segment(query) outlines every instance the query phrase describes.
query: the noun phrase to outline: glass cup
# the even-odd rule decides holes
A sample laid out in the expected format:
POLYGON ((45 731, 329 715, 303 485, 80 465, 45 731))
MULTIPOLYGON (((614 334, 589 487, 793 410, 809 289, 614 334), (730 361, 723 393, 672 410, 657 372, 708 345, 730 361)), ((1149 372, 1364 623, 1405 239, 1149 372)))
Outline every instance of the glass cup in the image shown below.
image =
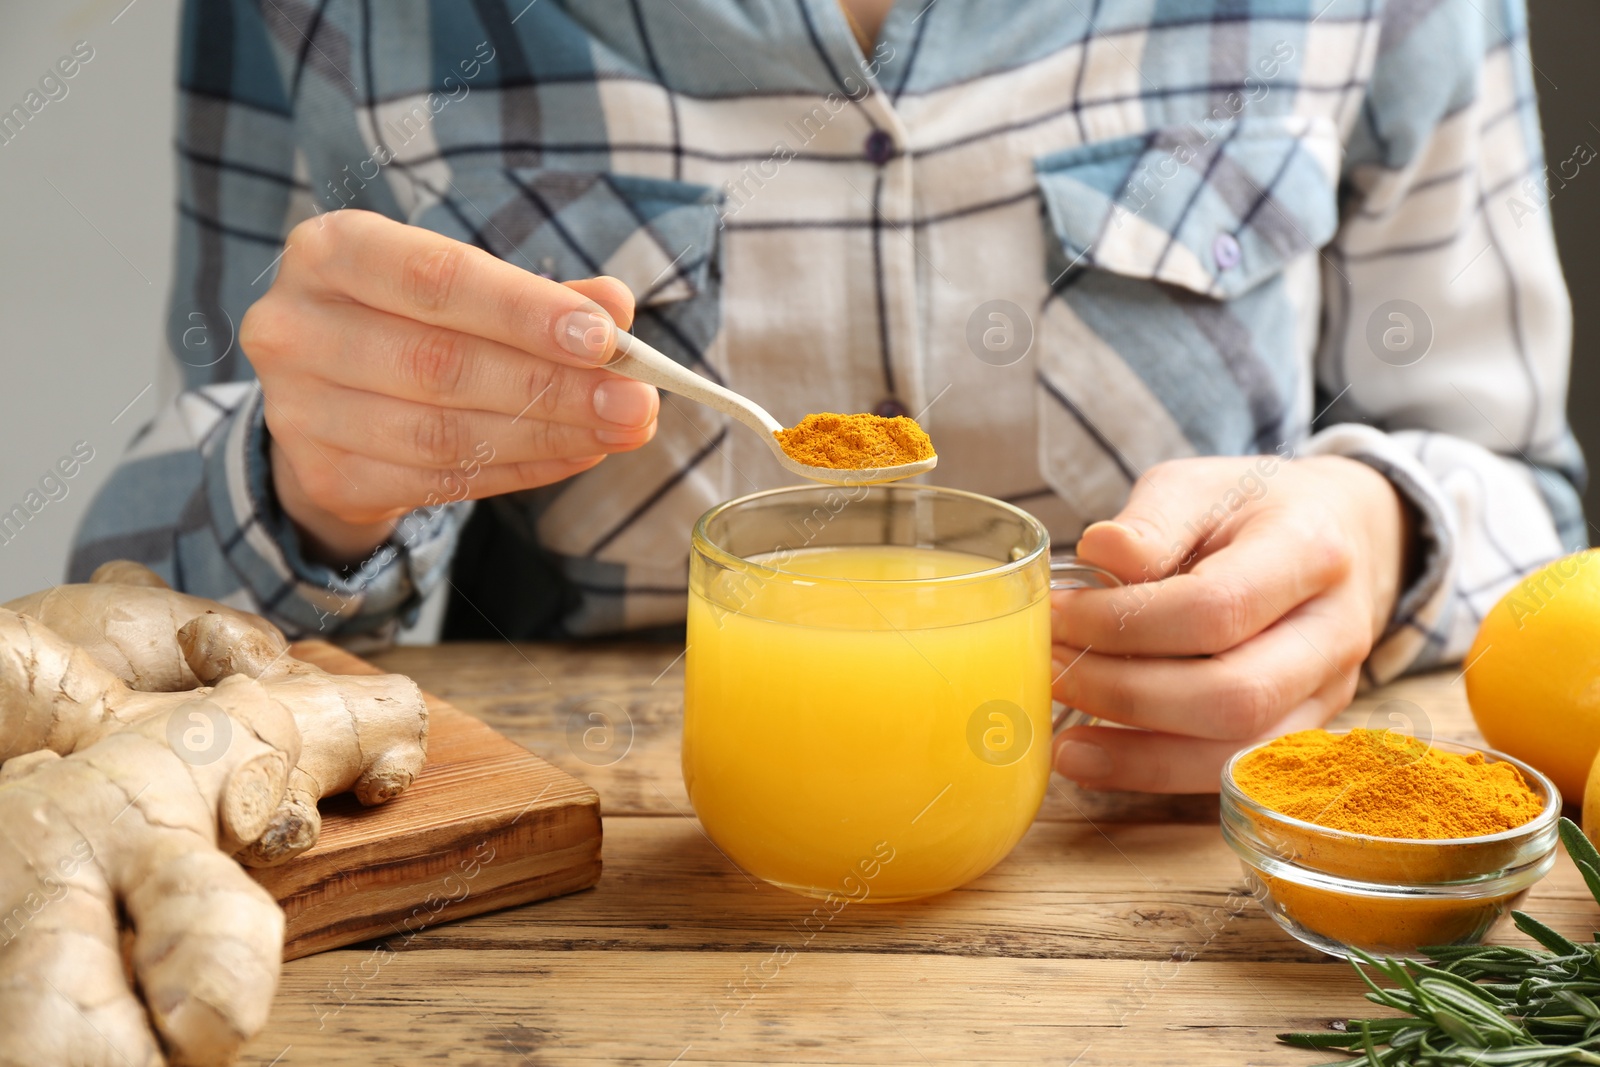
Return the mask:
POLYGON ((850 901, 899 901, 948 891, 984 873, 1011 850, 1036 815, 1050 776, 1051 699, 1049 590, 1055 588, 1116 585, 1108 573, 1070 559, 1050 562, 1048 533, 1037 519, 1016 507, 975 494, 922 485, 804 486, 759 493, 720 505, 703 515, 692 534, 682 763, 689 796, 706 832, 733 861, 769 883, 809 896, 850 901))

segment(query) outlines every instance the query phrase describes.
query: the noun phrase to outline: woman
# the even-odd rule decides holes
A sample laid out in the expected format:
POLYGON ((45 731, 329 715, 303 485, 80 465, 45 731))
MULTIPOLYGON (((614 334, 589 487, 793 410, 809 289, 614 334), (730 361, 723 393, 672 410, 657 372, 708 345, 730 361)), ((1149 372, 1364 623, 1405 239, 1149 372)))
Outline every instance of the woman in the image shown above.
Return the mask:
POLYGON ((256 608, 296 633, 382 634, 446 579, 453 589, 445 635, 525 638, 637 631, 680 621, 689 526, 713 502, 788 481, 754 436, 707 411, 600 370, 619 326, 766 406, 786 425, 815 410, 912 413, 929 428, 942 454, 936 481, 1020 502, 1083 555, 1139 587, 1057 595, 1057 698, 1143 732, 1081 726, 1058 740, 1057 769, 1089 786, 1180 791, 1212 789, 1223 758, 1247 740, 1320 724, 1346 704, 1363 671, 1378 680, 1459 657, 1485 607, 1528 570, 1584 543, 1579 457, 1563 418, 1570 316, 1547 219, 1523 197, 1544 175, 1520 0, 1306 0, 1265 15, 1126 0, 884 2, 880 0, 481 0, 468 4, 190 0, 183 25, 180 258, 169 329, 188 390, 139 437, 81 531, 73 574, 120 555, 149 561, 183 588, 256 608))

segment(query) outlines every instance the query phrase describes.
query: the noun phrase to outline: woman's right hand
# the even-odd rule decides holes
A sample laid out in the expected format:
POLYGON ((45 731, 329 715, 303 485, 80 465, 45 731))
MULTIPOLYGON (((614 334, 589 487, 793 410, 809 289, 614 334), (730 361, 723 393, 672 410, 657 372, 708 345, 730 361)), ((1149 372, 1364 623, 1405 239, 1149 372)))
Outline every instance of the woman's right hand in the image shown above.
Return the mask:
POLYGON ((540 277, 472 246, 365 211, 346 209, 306 221, 290 232, 277 278, 243 318, 238 339, 262 386, 276 496, 314 558, 341 565, 362 560, 391 534, 398 518, 418 507, 542 486, 591 468, 610 453, 637 449, 654 436, 660 399, 653 388, 598 368, 613 356, 617 324, 631 325, 634 297, 620 281, 605 277, 563 284, 540 277))

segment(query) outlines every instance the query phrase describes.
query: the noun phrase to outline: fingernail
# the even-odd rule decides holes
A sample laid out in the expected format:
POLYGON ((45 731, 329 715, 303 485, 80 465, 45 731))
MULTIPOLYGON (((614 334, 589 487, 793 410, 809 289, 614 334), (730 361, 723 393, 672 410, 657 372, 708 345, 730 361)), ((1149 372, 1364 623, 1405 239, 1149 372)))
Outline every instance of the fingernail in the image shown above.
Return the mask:
POLYGON ((655 389, 643 383, 619 378, 611 378, 598 384, 593 392, 593 406, 596 413, 603 420, 623 427, 640 428, 648 424, 656 410, 655 389))
POLYGON ((1110 520, 1102 520, 1092 523, 1084 532, 1086 536, 1089 531, 1099 528, 1113 529, 1120 532, 1126 537, 1137 540, 1142 536, 1139 531, 1128 525, 1110 520))
POLYGON ((563 350, 589 363, 598 365, 606 361, 610 345, 615 333, 615 325, 608 315, 596 307, 589 307, 570 312, 556 323, 555 339, 563 350))
POLYGON ((1100 746, 1082 741, 1067 741, 1061 745, 1057 752, 1055 761, 1056 769, 1064 776, 1079 782, 1092 782, 1107 778, 1112 772, 1112 761, 1107 752, 1100 746))

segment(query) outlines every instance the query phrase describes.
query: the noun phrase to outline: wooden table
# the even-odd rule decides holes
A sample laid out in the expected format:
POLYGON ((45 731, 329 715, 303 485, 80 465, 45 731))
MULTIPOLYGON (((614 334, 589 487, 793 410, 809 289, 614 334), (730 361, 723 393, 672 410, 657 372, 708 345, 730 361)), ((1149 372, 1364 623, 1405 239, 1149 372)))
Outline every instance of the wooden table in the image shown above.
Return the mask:
MULTIPOLYGON (((947 895, 911 904, 848 906, 806 944, 802 924, 816 903, 753 881, 718 852, 692 816, 678 767, 683 668, 680 647, 484 645, 399 649, 376 658, 594 785, 603 799, 604 875, 592 891, 288 963, 268 1030, 247 1050, 246 1064, 321 1067, 398 1065, 731 1064, 1312 1064, 1330 1058, 1277 1045, 1274 1034, 1368 1011, 1352 970, 1293 941, 1247 899, 1239 864, 1220 838, 1215 798, 1089 794, 1056 777, 1037 822, 1010 857, 980 880, 947 895), (567 735, 573 710, 604 710, 623 724, 606 754, 595 755, 567 735)), ((1440 674, 1406 681, 1357 702, 1340 721, 1359 726, 1396 712, 1426 719, 1439 738, 1475 738, 1459 680, 1440 674)), ((1565 855, 1526 907, 1567 933, 1588 936, 1600 916, 1565 855)))

